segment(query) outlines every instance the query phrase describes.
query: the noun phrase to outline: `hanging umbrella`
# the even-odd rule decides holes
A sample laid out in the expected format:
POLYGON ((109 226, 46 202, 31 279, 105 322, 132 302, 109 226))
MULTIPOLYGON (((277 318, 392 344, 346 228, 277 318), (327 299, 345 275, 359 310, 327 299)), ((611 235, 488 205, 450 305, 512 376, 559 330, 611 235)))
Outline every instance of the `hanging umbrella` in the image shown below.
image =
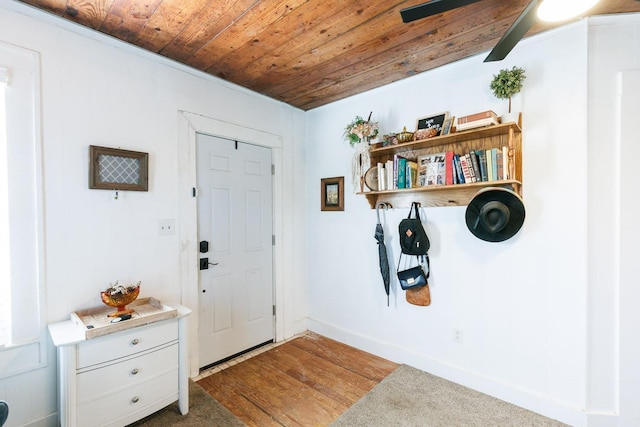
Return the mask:
POLYGON ((379 203, 376 208, 377 218, 377 223, 374 236, 378 243, 378 247, 380 270, 384 285, 385 291, 387 295, 387 304, 389 307, 390 281, 390 274, 387 251, 384 241, 384 234, 382 225, 380 219, 379 210, 380 206, 383 206, 385 210, 389 207, 387 203, 379 203))

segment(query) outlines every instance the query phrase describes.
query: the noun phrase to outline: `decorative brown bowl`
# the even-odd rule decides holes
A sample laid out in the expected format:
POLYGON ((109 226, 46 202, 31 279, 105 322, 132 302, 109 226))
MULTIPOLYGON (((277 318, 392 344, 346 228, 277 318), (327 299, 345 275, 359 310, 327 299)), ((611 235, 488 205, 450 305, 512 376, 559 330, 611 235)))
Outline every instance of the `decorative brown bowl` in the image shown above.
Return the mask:
POLYGON ((396 136, 398 143, 404 143, 412 141, 414 138, 414 133, 406 130, 406 127, 404 127, 402 132, 398 133, 396 136))
POLYGON ((123 314, 129 314, 133 312, 133 309, 127 309, 126 306, 136 300, 140 291, 140 286, 139 284, 135 286, 126 287, 120 287, 120 291, 111 293, 108 288, 107 291, 101 291, 101 299, 104 304, 108 306, 118 308, 115 312, 108 314, 108 317, 117 317, 123 314))

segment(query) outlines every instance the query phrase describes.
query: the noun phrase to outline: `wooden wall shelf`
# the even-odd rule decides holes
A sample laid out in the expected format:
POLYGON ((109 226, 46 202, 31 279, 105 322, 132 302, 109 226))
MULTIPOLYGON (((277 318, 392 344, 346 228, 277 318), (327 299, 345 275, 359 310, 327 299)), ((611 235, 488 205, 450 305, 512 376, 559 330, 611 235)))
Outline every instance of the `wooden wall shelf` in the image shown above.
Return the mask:
POLYGON ((450 151, 460 154, 467 153, 471 150, 508 147, 509 158, 508 163, 510 179, 465 184, 447 185, 436 185, 380 191, 366 191, 359 193, 366 197, 372 209, 376 207, 378 203, 387 202, 398 208, 410 206, 413 201, 419 202, 424 206, 434 207, 449 206, 466 206, 477 192, 486 187, 500 187, 509 188, 522 196, 522 161, 521 114, 517 123, 508 123, 455 133, 407 143, 377 148, 370 151, 371 166, 391 160, 397 154, 407 158, 414 159, 421 155, 450 151))
POLYGON ((372 209, 374 209, 378 203, 387 202, 396 208, 405 207, 410 207, 412 202, 416 201, 420 202, 422 206, 433 207, 456 206, 466 206, 475 194, 483 188, 488 187, 501 187, 508 188, 521 195, 521 182, 514 180, 500 180, 502 181, 478 182, 469 184, 424 186, 416 188, 366 192, 358 193, 366 196, 372 209))

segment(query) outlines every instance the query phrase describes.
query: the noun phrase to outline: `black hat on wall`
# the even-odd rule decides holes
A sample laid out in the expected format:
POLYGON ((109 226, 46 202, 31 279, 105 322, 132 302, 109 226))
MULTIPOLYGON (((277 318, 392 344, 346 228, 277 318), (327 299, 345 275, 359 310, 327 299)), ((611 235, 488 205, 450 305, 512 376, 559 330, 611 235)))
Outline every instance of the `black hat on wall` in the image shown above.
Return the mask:
POLYGON ((476 194, 467 206, 465 217, 467 226, 471 233, 480 239, 491 242, 501 242, 514 236, 522 227, 525 217, 525 208, 522 200, 517 193, 509 189, 497 187, 487 187, 476 194))

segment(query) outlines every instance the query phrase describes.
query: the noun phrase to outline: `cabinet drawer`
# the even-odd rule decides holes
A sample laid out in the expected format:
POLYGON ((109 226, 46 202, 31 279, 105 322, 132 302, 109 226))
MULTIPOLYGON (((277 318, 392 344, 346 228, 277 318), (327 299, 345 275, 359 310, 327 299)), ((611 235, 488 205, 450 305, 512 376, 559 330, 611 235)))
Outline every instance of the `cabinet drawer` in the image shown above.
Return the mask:
POLYGON ((176 369, 160 376, 113 394, 105 396, 82 403, 77 406, 77 425, 82 427, 101 426, 113 421, 141 411, 159 401, 170 398, 174 401, 178 399, 178 370, 176 369))
POLYGON ((77 367, 78 369, 111 361, 123 357, 129 356, 178 339, 178 325, 177 321, 167 321, 161 323, 134 328, 130 330, 115 334, 88 340, 79 344, 77 352, 77 367))
POLYGON ((110 394, 116 391, 125 390, 142 382, 147 381, 168 371, 175 370, 178 366, 178 344, 173 345, 113 364, 77 374, 77 388, 78 402, 84 402, 99 396, 110 394))

